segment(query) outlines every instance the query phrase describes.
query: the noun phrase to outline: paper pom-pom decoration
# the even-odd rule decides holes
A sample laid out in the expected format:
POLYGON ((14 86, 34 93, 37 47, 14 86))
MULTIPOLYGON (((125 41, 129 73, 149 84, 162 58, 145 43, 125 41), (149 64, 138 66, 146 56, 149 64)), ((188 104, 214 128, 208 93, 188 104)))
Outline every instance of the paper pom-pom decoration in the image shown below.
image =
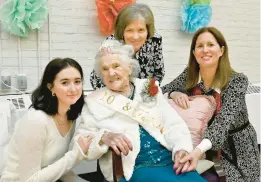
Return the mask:
POLYGON ((212 13, 212 9, 210 4, 210 0, 186 0, 182 3, 181 12, 181 19, 182 21, 181 30, 188 33, 194 33, 199 29, 208 25, 211 19, 212 13))
POLYGON ((8 0, 1 6, 0 13, 0 18, 2 22, 4 29, 8 32, 15 35, 22 37, 27 37, 30 29, 40 29, 43 25, 47 17, 48 13, 48 5, 47 0, 8 0))
POLYGON ((100 32, 104 35, 110 35, 113 33, 114 21, 115 21, 118 14, 122 7, 123 8, 125 6, 129 4, 132 4, 136 2, 136 0, 96 0, 96 4, 98 15, 99 24, 100 28, 100 32))

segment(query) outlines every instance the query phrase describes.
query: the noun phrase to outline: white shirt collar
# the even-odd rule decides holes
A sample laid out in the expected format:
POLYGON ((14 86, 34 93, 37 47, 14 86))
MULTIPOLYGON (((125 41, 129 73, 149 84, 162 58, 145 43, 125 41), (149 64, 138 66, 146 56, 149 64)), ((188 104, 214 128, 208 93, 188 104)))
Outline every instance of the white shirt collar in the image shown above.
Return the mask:
MULTIPOLYGON (((214 90, 219 94, 221 93, 221 90, 218 88, 211 88, 214 90)), ((201 81, 201 76, 199 72, 199 76, 198 79, 199 77, 198 81, 198 85, 201 81)))

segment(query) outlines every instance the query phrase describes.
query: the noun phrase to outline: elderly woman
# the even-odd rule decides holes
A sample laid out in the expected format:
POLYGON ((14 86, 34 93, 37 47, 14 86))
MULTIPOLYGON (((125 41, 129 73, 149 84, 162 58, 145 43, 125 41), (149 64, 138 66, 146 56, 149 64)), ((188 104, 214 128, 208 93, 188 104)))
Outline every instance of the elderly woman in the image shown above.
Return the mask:
POLYGON ((175 174, 181 170, 185 170, 189 167, 189 163, 180 164, 179 161, 182 157, 192 151, 192 143, 190 133, 185 123, 166 101, 154 79, 138 79, 133 77, 135 74, 136 62, 132 57, 134 51, 132 46, 120 44, 118 41, 108 40, 104 44, 96 57, 96 71, 101 77, 106 86, 105 87, 95 91, 86 98, 86 104, 83 109, 82 114, 83 120, 80 124, 80 134, 85 136, 90 135, 94 135, 93 139, 90 145, 86 158, 90 160, 99 159, 101 170, 107 180, 112 182, 112 163, 110 147, 119 155, 122 155, 124 177, 120 181, 141 182, 145 182, 149 181, 158 182, 170 182, 181 181, 185 182, 194 181, 206 181, 195 171, 179 175, 175 174))
MULTIPOLYGON (((126 6, 120 11, 115 22, 114 29, 114 35, 105 38, 111 40, 118 40, 124 44, 133 46, 135 52, 134 57, 139 65, 140 69, 138 73, 138 78, 143 78, 154 77, 160 84, 165 74, 164 64, 162 52, 162 37, 155 33, 154 18, 153 13, 147 5, 143 4, 131 4, 126 6)), ((91 73, 90 77, 90 81, 92 86, 95 90, 105 86, 100 77, 96 73, 95 68, 91 73)))

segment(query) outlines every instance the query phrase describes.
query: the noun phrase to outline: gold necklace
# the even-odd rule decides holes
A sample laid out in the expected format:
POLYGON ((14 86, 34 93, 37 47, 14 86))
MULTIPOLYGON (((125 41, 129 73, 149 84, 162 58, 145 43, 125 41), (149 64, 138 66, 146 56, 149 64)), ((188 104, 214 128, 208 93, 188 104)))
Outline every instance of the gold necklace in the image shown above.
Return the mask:
POLYGON ((67 122, 65 119, 62 123, 60 119, 58 119, 57 115, 54 119, 56 123, 58 123, 60 125, 65 125, 67 122))

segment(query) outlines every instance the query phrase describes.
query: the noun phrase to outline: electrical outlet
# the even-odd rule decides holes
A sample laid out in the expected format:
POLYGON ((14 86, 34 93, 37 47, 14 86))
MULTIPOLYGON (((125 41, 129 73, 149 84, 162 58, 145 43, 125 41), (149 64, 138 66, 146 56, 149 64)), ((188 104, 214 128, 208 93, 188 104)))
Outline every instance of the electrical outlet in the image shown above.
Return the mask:
POLYGON ((3 76, 2 74, 1 79, 1 90, 4 91, 10 91, 11 90, 10 85, 11 87, 11 76, 10 75, 6 76, 3 76))
POLYGON ((25 91, 27 88, 27 79, 26 74, 18 74, 17 77, 17 89, 19 89, 21 91, 25 91))

